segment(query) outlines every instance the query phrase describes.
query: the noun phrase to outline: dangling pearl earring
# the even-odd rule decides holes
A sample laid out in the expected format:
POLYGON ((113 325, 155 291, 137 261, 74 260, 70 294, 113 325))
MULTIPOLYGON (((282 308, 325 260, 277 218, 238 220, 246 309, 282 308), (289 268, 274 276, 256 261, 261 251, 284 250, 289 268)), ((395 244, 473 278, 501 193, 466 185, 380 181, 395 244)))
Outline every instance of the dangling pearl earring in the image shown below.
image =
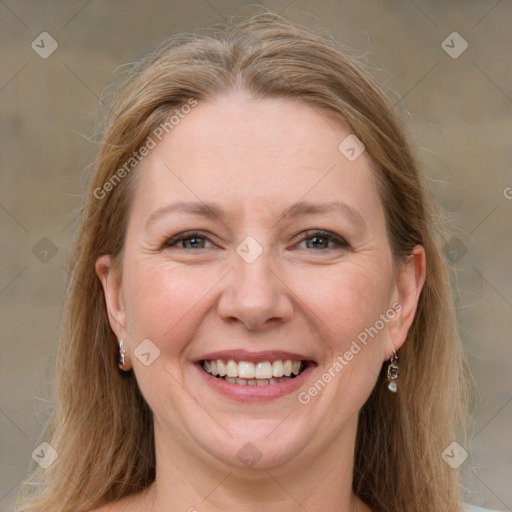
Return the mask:
POLYGON ((391 392, 396 393, 397 391, 397 385, 395 381, 398 377, 399 373, 399 367, 397 361, 397 353, 393 347, 392 353, 388 367, 387 372, 388 384, 388 388, 391 392))

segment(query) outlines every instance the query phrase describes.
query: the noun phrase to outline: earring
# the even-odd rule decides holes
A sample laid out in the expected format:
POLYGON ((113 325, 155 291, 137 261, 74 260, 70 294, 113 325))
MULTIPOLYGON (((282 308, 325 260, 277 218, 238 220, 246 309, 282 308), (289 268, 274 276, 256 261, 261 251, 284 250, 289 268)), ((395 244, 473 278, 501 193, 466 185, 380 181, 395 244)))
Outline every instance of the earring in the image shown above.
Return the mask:
POLYGON ((393 347, 392 353, 388 367, 387 372, 388 384, 388 388, 391 392, 396 393, 397 391, 397 385, 395 381, 398 377, 399 373, 399 367, 397 361, 397 353, 393 347))
POLYGON ((123 370, 125 370, 125 357, 126 351, 124 347, 123 346, 123 340, 120 340, 119 343, 119 357, 118 366, 123 370))

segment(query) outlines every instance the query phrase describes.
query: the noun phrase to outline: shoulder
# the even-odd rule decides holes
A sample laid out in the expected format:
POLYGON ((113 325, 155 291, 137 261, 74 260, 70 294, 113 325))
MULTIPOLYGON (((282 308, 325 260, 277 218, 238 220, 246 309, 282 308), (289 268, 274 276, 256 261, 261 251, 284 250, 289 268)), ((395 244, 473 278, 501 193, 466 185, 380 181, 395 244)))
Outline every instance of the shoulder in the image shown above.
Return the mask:
POLYGON ((468 504, 464 504, 464 512, 498 512, 489 509, 485 509, 477 506, 468 504))

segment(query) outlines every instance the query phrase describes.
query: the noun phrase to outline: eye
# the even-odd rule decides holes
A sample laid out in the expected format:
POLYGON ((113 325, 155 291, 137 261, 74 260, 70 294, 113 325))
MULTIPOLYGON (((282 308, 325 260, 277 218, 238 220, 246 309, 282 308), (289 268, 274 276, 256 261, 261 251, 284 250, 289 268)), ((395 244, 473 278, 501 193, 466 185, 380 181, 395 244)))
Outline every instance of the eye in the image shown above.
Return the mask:
POLYGON ((330 250, 338 248, 345 249, 351 249, 350 245, 342 238, 330 232, 319 230, 309 230, 299 235, 299 243, 306 242, 306 250, 321 251, 330 250))
MULTIPOLYGON (((342 238, 333 233, 321 230, 309 230, 300 234, 298 238, 299 245, 305 241, 306 247, 304 249, 319 252, 323 252, 336 249, 351 249, 350 245, 342 238)), ((213 244, 208 239, 208 238, 199 232, 184 232, 167 239, 161 249, 175 248, 180 249, 205 249, 212 248, 213 244)))
POLYGON ((165 242, 162 249, 173 247, 180 249, 204 249, 209 247, 205 247, 206 243, 210 243, 206 237, 197 232, 185 232, 172 237, 165 242))

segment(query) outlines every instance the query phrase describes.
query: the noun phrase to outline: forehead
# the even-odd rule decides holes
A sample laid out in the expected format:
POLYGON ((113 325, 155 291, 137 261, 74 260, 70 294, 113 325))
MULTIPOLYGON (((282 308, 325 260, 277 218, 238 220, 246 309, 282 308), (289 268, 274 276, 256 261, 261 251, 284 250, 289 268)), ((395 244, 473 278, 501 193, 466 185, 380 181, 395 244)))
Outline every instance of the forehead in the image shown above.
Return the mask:
POLYGON ((275 216, 286 206, 303 199, 309 202, 322 202, 343 199, 358 209, 363 216, 377 220, 382 211, 371 161, 365 152, 352 162, 340 151, 339 145, 351 135, 350 131, 332 115, 304 102, 282 98, 252 99, 242 93, 231 93, 207 102, 200 102, 171 129, 140 164, 133 207, 141 217, 149 215, 151 211, 174 200, 215 200, 235 215, 270 213, 275 216))

